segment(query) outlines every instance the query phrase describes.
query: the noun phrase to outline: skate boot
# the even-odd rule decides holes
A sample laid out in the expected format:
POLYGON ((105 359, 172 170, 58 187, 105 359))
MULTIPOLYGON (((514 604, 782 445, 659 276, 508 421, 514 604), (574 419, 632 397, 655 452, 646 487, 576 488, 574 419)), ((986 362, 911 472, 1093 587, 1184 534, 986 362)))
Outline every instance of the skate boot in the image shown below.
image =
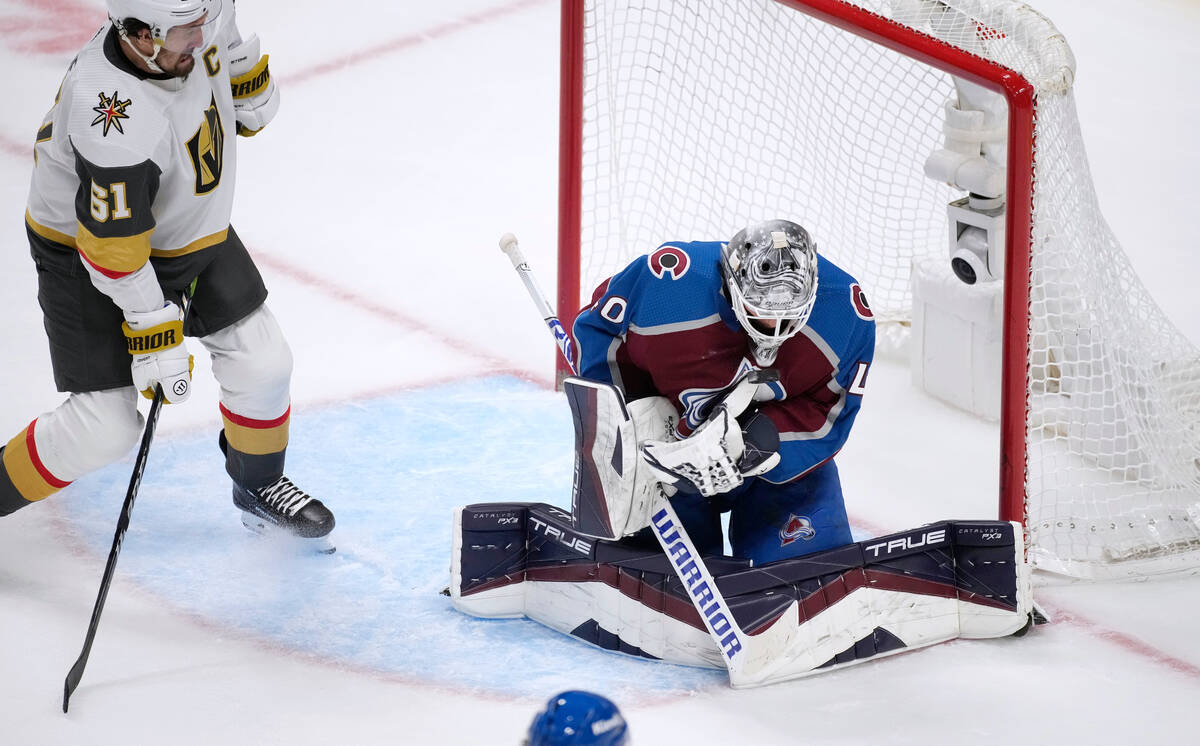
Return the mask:
POLYGON ((281 476, 272 483, 256 489, 247 489, 234 483, 232 496, 234 504, 243 511, 243 524, 249 529, 261 534, 278 531, 313 542, 313 548, 323 553, 332 553, 334 548, 325 537, 333 530, 335 523, 333 513, 319 501, 299 488, 285 476, 281 476))

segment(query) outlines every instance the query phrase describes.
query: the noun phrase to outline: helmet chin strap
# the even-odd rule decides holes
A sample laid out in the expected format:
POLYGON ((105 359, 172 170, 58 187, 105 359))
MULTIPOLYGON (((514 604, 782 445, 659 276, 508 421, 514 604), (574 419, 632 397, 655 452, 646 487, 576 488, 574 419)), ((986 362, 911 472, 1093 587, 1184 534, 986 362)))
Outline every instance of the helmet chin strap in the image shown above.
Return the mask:
POLYGON ((154 47, 154 51, 152 55, 148 56, 140 52, 128 35, 123 26, 117 26, 119 36, 138 58, 142 60, 153 73, 162 74, 166 72, 155 62, 157 57, 164 47, 156 41, 152 42, 154 47))

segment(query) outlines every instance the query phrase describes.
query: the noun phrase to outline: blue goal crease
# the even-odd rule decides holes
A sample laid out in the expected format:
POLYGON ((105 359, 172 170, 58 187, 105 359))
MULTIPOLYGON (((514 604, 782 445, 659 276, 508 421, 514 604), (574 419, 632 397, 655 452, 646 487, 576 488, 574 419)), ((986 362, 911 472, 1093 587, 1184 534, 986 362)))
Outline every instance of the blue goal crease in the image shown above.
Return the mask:
MULTIPOLYGON (((562 395, 505 375, 398 393, 363 407, 352 403, 293 414, 287 473, 297 484, 328 504, 336 515, 335 554, 322 557, 246 531, 230 498, 229 480, 211 432, 155 439, 117 572, 158 598, 214 624, 305 653, 430 683, 512 696, 542 697, 557 690, 584 687, 611 692, 685 693, 724 684, 725 673, 627 658, 589 646, 527 620, 481 620, 455 612, 440 591, 448 582, 453 507, 478 502, 529 501, 569 505, 574 440, 570 414, 562 395)), ((129 479, 129 465, 121 461, 82 479, 55 499, 65 527, 87 550, 104 557, 129 479)))

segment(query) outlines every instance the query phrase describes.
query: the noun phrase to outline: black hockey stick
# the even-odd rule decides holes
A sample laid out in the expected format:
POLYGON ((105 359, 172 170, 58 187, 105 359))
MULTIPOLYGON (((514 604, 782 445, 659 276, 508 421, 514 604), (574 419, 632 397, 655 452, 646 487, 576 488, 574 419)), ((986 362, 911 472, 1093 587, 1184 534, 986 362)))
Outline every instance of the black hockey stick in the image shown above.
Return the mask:
MULTIPOLYGON (((666 496, 660 490, 654 502, 651 527, 717 647, 722 652, 733 687, 752 686, 760 680, 762 670, 769 665, 775 651, 771 645, 752 638, 742 630, 685 528, 666 496)), ((500 248, 509 258, 555 339, 559 349, 574 375, 578 373, 571 351, 570 340, 520 250, 516 237, 507 232, 500 240, 500 248)))
MULTIPOLYGON (((130 520, 132 510, 139 488, 162 405, 165 396, 160 382, 156 387, 128 488, 117 524, 112 546, 109 553, 81 653, 70 669, 64 681, 63 712, 68 713, 70 697, 79 684, 88 660, 100 619, 114 574, 117 561, 130 520)), ((185 295, 185 301, 195 289, 195 280, 185 295)), ((185 321, 190 307, 190 301, 185 308, 184 317, 185 321)))

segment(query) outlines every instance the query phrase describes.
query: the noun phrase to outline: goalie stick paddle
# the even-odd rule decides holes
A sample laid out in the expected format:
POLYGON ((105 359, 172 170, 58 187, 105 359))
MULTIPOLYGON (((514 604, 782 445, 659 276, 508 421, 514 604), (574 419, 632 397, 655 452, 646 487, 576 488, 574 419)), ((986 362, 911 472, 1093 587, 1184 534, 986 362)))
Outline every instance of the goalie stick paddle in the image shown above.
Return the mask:
MULTIPOLYGON (((64 713, 68 713, 70 697, 81 681, 91 650, 122 546, 125 534, 129 525, 133 507, 141 482, 160 412, 165 396, 161 383, 157 383, 128 488, 117 523, 112 546, 109 553, 81 652, 68 672, 64 682, 64 691, 62 707, 64 713)), ((185 296, 185 300, 189 300, 197 284, 194 279, 185 296)), ((189 301, 184 310, 185 322, 191 305, 189 301)))
MULTIPOLYGON (((666 496, 659 489, 652 510, 652 531, 670 560, 691 601, 703 620, 709 633, 724 656, 731 683, 735 687, 751 683, 756 678, 748 667, 760 668, 771 659, 770 651, 752 639, 742 630, 702 558, 666 496)), ((555 339, 559 350, 573 373, 578 375, 570 339, 540 287, 513 234, 507 232, 500 240, 500 247, 509 258, 555 339)))

